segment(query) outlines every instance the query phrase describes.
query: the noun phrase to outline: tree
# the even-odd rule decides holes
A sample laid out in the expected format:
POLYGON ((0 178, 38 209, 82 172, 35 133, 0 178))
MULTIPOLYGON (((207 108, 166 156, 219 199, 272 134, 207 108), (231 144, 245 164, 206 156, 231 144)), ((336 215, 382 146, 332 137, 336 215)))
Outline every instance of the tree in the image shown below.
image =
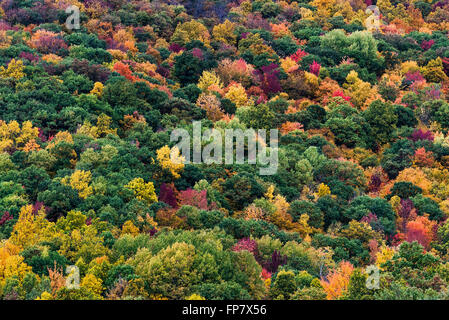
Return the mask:
POLYGON ((436 228, 436 221, 431 221, 425 216, 419 216, 413 221, 408 222, 406 226, 406 233, 405 237, 406 241, 411 242, 416 241, 428 250, 431 242, 434 238, 434 231, 436 228))
POLYGON ((16 81, 17 81, 26 76, 26 75, 23 70, 24 70, 23 62, 22 60, 18 60, 12 59, 9 63, 7 68, 5 69, 2 65, 0 68, 0 77, 5 79, 10 78, 16 81))
POLYGON ((353 271, 353 266, 348 262, 342 261, 337 269, 331 271, 331 273, 327 276, 327 280, 322 279, 320 282, 325 291, 327 295, 327 300, 335 300, 341 298, 345 293, 348 289, 350 282, 351 275, 353 271))
POLYGON ((204 25, 197 21, 193 20, 183 23, 179 23, 176 28, 171 39, 171 42, 176 43, 180 45, 185 45, 191 41, 198 40, 202 42, 206 45, 209 45, 210 39, 210 35, 207 29, 204 25))
POLYGON ((391 137, 391 133, 395 130, 397 121, 397 117, 395 113, 392 105, 388 103, 383 103, 379 100, 375 100, 364 113, 363 115, 366 120, 370 126, 376 142, 380 144, 384 144, 390 141, 391 137))
POLYGON ((226 19, 222 24, 215 25, 212 31, 213 37, 215 41, 218 41, 223 42, 229 45, 235 45, 237 37, 234 32, 235 28, 235 24, 226 19))
POLYGON ((198 284, 200 278, 200 274, 195 267, 199 261, 195 252, 195 247, 186 243, 176 243, 162 250, 158 254, 154 256, 146 249, 142 249, 138 251, 132 262, 135 267, 136 273, 144 278, 150 286, 151 290, 154 294, 160 294, 164 297, 178 299, 186 297, 192 285, 198 284))
POLYGON ((296 291, 297 287, 295 282, 295 274, 291 271, 280 270, 277 274, 275 279, 270 289, 270 295, 276 300, 289 300, 292 294, 296 291))
POLYGON ((351 101, 357 108, 362 109, 373 96, 374 92, 372 89, 370 84, 360 79, 358 73, 354 70, 349 72, 346 78, 346 82, 344 85, 345 90, 345 94, 351 97, 351 101))
POLYGON ((180 178, 180 173, 184 168, 184 162, 183 164, 184 158, 180 154, 179 150, 176 146, 171 150, 167 145, 157 150, 157 159, 159 163, 163 170, 166 170, 176 179, 180 178))
POLYGON ((438 83, 447 79, 447 75, 444 73, 442 61, 440 57, 437 58, 429 61, 429 63, 424 67, 421 70, 422 75, 426 78, 427 81, 432 82, 438 83))
POLYGON ((92 176, 90 171, 76 170, 70 177, 66 177, 61 180, 61 183, 65 185, 70 185, 73 189, 78 191, 79 196, 81 199, 85 199, 93 194, 93 190, 92 186, 89 186, 92 176))
POLYGON ((145 183, 143 179, 141 178, 135 178, 128 183, 124 187, 132 191, 137 199, 143 201, 149 205, 153 203, 158 201, 157 196, 155 193, 153 182, 151 182, 145 183))

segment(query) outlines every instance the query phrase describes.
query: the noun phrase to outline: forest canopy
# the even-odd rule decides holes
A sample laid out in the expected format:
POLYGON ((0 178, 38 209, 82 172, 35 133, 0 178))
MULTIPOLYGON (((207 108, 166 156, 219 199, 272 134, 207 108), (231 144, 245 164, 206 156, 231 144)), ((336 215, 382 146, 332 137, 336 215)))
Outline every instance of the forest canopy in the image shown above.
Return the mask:
POLYGON ((0 300, 155 300, 170 299, 211 300, 268 299, 272 300, 449 299, 449 262, 449 4, 449 0, 282 0, 172 0, 168 1, 132 0, 0 0, 0 300), (192 121, 199 121, 203 129, 279 129, 279 167, 274 175, 259 175, 259 164, 215 164, 175 163, 169 155, 175 143, 169 137, 177 127, 192 133, 192 121), (367 286, 374 266, 380 274, 374 287, 367 286), (66 285, 75 276, 66 270, 72 270, 80 278, 75 287, 66 285), (79 18, 78 28, 68 23, 79 18))

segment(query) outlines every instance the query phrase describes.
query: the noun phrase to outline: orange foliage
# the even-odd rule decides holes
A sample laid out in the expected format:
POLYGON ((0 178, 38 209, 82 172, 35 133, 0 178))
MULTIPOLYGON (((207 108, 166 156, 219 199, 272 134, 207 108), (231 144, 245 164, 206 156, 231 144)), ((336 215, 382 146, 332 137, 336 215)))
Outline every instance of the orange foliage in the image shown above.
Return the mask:
POLYGON ((418 241, 422 246, 428 250, 430 249, 430 243, 434 238, 437 225, 435 221, 432 221, 428 219, 427 215, 423 216, 419 216, 413 221, 408 222, 406 228, 405 240, 409 242, 418 241))
POLYGON ((340 264, 338 269, 332 270, 328 276, 327 275, 327 280, 323 279, 319 280, 327 295, 327 300, 335 300, 341 297, 347 289, 349 284, 350 277, 354 269, 352 264, 346 261, 342 261, 340 264))

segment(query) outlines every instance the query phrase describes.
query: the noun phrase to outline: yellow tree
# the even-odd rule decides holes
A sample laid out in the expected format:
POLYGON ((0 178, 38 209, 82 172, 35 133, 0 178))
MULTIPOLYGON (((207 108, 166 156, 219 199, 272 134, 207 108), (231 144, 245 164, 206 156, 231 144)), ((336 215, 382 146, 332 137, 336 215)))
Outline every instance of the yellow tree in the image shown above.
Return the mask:
POLYGON ((198 86, 201 90, 206 92, 209 91, 209 88, 213 89, 214 88, 222 89, 223 85, 218 75, 213 71, 203 71, 198 83, 198 86))
POLYGON ((133 191, 136 198, 145 202, 149 205, 153 203, 158 201, 157 197, 155 193, 155 189, 153 183, 151 182, 145 183, 145 181, 141 178, 136 178, 132 180, 124 187, 126 188, 133 191))
POLYGON ((441 59, 442 58, 438 57, 436 59, 432 60, 430 60, 428 64, 425 67, 421 68, 421 72, 425 79, 430 82, 438 83, 447 79, 448 78, 445 73, 443 68, 443 64, 441 59))
POLYGON ((226 95, 225 93, 225 98, 229 99, 232 102, 238 107, 240 107, 245 106, 248 102, 248 97, 244 87, 239 83, 234 83, 229 86, 226 95))
POLYGON ((22 281, 27 273, 32 271, 32 268, 25 263, 24 262, 24 258, 20 254, 19 256, 20 248, 16 246, 8 241, 0 245, 0 288, 4 286, 6 279, 13 277, 17 277, 19 281, 22 281))
POLYGON ((98 296, 101 295, 102 291, 103 291, 102 280, 91 274, 87 274, 82 280, 80 284, 81 287, 84 288, 98 296))
POLYGON ((90 94, 92 94, 100 97, 102 94, 104 86, 101 82, 95 82, 94 87, 90 92, 90 94))
POLYGON ((163 170, 169 171, 175 179, 181 178, 179 173, 185 168, 183 162, 186 160, 181 156, 178 148, 176 147, 170 150, 169 146, 165 146, 157 150, 157 159, 163 170))
POLYGON ((207 46, 209 46, 210 40, 210 35, 207 29, 204 25, 199 22, 195 20, 190 21, 178 24, 172 36, 171 41, 180 45, 184 45, 194 40, 198 40, 202 42, 207 46))
POLYGON ((61 180, 61 183, 67 185, 71 186, 75 190, 77 190, 80 198, 85 199, 93 194, 93 188, 89 185, 92 178, 91 171, 77 170, 69 177, 66 177, 61 180))
MULTIPOLYGON (((0 120, 0 152, 1 152, 8 148, 14 147, 22 151, 27 146, 33 149, 31 144, 35 143, 35 139, 37 138, 39 133, 38 128, 33 127, 31 121, 25 121, 22 125, 22 129, 17 121, 12 121, 8 123, 4 121, 0 120)), ((37 147, 34 145, 34 149, 37 147)))
POLYGON ((223 42, 229 45, 235 45, 236 43, 237 36, 234 34, 235 24, 229 21, 230 20, 225 20, 225 22, 221 24, 215 25, 212 31, 213 36, 216 41, 223 42))
POLYGON ((371 85, 367 82, 365 82, 358 77, 358 73, 356 71, 352 70, 346 78, 346 83, 343 85, 345 89, 345 93, 351 97, 351 101, 357 108, 361 109, 365 106, 369 104, 372 99, 375 92, 371 87, 371 85))
POLYGON ((0 77, 5 79, 10 78, 16 81, 21 79, 21 78, 25 77, 23 62, 22 60, 18 60, 12 59, 8 65, 9 66, 5 69, 2 65, 0 68, 0 77))
POLYGON ((27 246, 36 244, 39 240, 39 226, 35 220, 35 216, 33 213, 33 209, 31 205, 28 205, 21 208, 18 220, 14 226, 13 231, 10 238, 11 243, 22 248, 28 247, 27 246))

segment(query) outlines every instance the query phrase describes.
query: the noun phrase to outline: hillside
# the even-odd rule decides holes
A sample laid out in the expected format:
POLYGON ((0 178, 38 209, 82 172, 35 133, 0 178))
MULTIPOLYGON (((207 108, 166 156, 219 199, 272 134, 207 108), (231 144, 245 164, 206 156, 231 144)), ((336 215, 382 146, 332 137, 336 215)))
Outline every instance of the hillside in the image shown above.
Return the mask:
POLYGON ((0 0, 0 300, 32 300, 123 299, 138 300, 181 299, 356 300, 449 299, 449 252, 449 1, 347 0, 280 1, 273 0, 171 0, 165 1, 135 0, 0 0), (226 146, 226 131, 239 136, 226 146), (190 138, 181 148, 174 136, 190 138))

